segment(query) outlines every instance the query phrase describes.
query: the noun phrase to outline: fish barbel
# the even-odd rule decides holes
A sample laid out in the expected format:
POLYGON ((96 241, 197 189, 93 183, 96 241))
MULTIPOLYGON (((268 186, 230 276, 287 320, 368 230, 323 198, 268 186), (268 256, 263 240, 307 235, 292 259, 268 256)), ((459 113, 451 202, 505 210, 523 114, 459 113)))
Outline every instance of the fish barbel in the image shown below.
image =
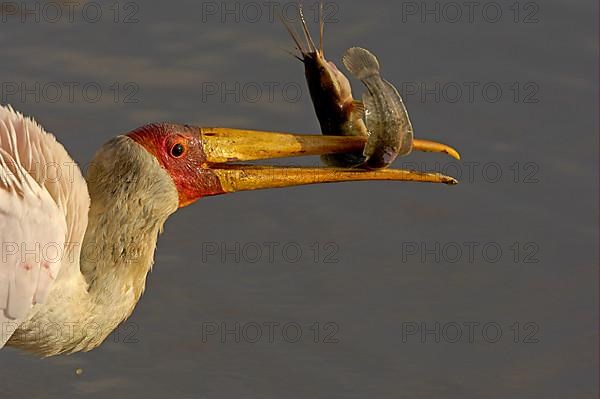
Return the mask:
POLYGON ((364 84, 367 89, 363 96, 363 102, 365 110, 365 122, 370 135, 364 150, 365 166, 369 168, 377 169, 389 166, 398 156, 404 156, 410 154, 413 148, 413 129, 405 106, 401 96, 393 85, 381 77, 378 59, 366 49, 354 47, 347 50, 343 58, 343 62, 347 70, 364 84))

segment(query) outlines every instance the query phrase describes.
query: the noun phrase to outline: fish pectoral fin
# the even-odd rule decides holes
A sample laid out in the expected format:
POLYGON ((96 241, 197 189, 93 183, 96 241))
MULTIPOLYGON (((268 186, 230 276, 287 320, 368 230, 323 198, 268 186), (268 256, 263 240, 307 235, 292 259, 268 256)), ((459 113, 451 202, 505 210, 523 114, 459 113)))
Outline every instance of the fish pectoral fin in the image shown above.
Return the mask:
POLYGON ((362 101, 358 100, 353 100, 352 105, 352 112, 359 117, 359 118, 364 119, 365 115, 365 107, 362 101))

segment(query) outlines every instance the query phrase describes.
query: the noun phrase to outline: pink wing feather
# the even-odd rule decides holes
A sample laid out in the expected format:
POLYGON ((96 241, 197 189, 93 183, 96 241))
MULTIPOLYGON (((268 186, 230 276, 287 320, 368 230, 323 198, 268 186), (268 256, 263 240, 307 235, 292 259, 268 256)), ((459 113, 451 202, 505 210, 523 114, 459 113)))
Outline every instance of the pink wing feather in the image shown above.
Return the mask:
POLYGON ((79 252, 81 245, 75 246, 75 254, 65 244, 81 243, 87 226, 87 214, 89 207, 89 197, 86 184, 79 169, 61 144, 34 121, 8 107, 0 107, 0 349, 6 342, 12 333, 27 316, 35 304, 44 302, 52 288, 54 281, 69 273, 79 273, 79 252))

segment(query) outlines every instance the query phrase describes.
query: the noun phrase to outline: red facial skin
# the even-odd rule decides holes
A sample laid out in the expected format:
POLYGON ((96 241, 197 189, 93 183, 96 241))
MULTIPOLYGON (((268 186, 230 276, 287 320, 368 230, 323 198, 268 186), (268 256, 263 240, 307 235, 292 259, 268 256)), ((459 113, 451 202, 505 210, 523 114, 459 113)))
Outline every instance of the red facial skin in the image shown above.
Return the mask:
POLYGON ((205 196, 217 195, 225 193, 216 175, 207 168, 206 158, 199 134, 199 129, 191 126, 161 123, 143 126, 133 131, 127 135, 156 157, 160 165, 169 173, 175 184, 179 194, 179 207, 184 207, 205 196), (183 152, 178 157, 174 149, 177 143, 183 146, 183 152))

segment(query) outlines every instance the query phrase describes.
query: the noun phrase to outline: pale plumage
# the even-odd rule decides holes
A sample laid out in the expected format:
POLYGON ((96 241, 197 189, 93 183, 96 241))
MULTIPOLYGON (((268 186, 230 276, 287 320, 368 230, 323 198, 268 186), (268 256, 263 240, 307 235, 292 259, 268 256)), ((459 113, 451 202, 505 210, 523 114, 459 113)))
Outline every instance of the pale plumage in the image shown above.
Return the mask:
POLYGON ((86 226, 89 201, 86 183, 75 163, 53 136, 45 132, 38 124, 7 107, 0 107, 0 240, 2 244, 0 264, 0 321, 2 325, 2 334, 0 338, 0 348, 9 339, 12 332, 24 321, 34 304, 44 304, 51 287, 58 280, 64 280, 79 272, 79 252, 64 244, 75 241, 82 242, 86 226))
POLYGON ((104 145, 93 160, 88 173, 91 191, 88 196, 88 187, 79 169, 56 139, 33 121, 8 107, 0 107, 0 237, 2 242, 0 265, 0 320, 2 324, 1 348, 6 343, 44 356, 91 349, 101 343, 117 325, 130 315, 143 291, 146 275, 151 266, 158 233, 167 217, 177 209, 177 191, 168 175, 150 154, 129 138, 121 135, 104 145), (94 222, 88 227, 88 212, 94 222), (90 195, 94 202, 90 208, 90 195))

